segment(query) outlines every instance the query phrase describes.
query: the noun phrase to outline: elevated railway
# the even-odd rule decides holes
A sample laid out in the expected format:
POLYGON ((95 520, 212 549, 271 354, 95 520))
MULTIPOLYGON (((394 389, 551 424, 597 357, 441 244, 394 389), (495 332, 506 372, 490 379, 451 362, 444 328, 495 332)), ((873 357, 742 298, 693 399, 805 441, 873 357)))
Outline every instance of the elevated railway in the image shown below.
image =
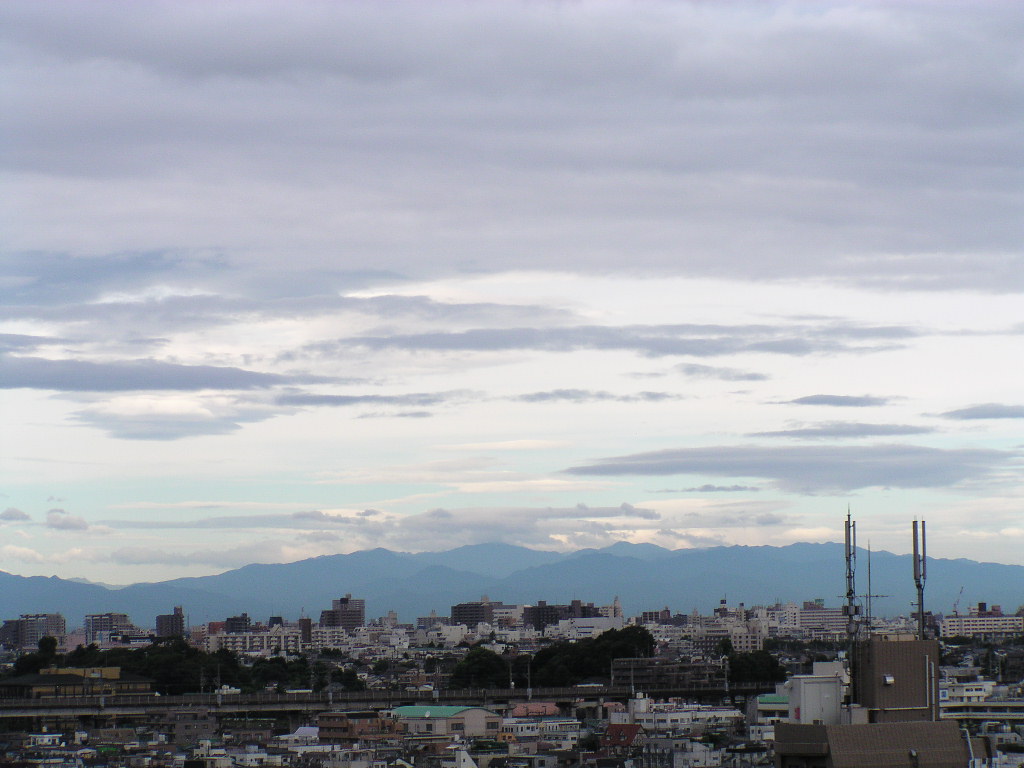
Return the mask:
MULTIPOLYGON (((603 703, 628 700, 635 693, 630 686, 588 686, 554 688, 452 689, 425 691, 372 690, 340 693, 322 692, 234 694, 192 694, 177 696, 146 694, 18 699, 0 699, 0 725, 20 729, 48 726, 63 727, 73 723, 95 727, 114 727, 147 722, 175 711, 197 708, 209 711, 219 719, 248 718, 275 718, 298 724, 312 722, 319 713, 329 711, 392 708, 407 705, 444 705, 479 706, 503 712, 520 703, 532 700, 554 702, 566 713, 598 709, 603 703)), ((756 694, 775 690, 772 684, 738 684, 728 688, 656 689, 643 692, 657 699, 678 698, 705 703, 736 703, 756 694)))

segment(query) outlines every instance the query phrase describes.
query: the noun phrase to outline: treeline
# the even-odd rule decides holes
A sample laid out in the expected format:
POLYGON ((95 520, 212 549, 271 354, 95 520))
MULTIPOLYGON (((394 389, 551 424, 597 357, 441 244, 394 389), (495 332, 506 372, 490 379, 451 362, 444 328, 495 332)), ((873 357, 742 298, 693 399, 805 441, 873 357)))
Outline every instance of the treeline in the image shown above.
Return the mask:
POLYGON ((321 690, 331 683, 338 683, 346 690, 362 690, 365 686, 352 668, 333 667, 322 661, 312 663, 305 657, 257 659, 251 665, 243 664, 235 653, 223 649, 213 653, 206 653, 179 639, 158 640, 143 648, 119 648, 101 650, 94 644, 79 647, 65 655, 56 652, 57 642, 52 638, 42 638, 38 651, 19 657, 10 676, 29 674, 50 666, 65 667, 118 667, 124 672, 140 675, 153 681, 153 690, 166 695, 177 695, 212 690, 221 685, 239 688, 245 693, 267 690, 306 689, 321 690))
POLYGON ((639 626, 631 626, 618 630, 609 630, 596 637, 573 642, 567 641, 552 643, 534 654, 520 654, 509 660, 481 645, 471 648, 463 659, 453 669, 449 684, 453 688, 507 688, 511 682, 517 686, 560 687, 589 682, 609 682, 612 659, 626 657, 647 657, 653 654, 655 642, 649 631, 639 626))

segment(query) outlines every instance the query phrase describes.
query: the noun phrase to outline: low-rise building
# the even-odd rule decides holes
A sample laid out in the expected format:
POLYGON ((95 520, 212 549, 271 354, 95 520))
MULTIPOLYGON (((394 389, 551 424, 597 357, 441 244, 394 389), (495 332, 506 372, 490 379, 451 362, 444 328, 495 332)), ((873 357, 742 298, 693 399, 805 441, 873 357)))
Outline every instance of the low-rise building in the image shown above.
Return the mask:
POLYGON ((370 710, 359 710, 357 711, 331 712, 321 713, 316 720, 319 730, 318 736, 320 743, 339 744, 354 744, 358 742, 375 741, 395 735, 398 727, 398 720, 387 716, 380 711, 370 710))
POLYGON ((123 672, 119 667, 63 668, 52 667, 41 670, 36 674, 24 675, 0 681, 0 699, 33 698, 69 698, 121 694, 150 694, 152 689, 152 680, 141 676, 123 672))
POLYGON ((412 735, 439 735, 457 737, 485 737, 496 738, 500 732, 501 720, 499 715, 489 710, 479 707, 441 706, 404 706, 393 709, 391 714, 397 721, 400 732, 412 735))

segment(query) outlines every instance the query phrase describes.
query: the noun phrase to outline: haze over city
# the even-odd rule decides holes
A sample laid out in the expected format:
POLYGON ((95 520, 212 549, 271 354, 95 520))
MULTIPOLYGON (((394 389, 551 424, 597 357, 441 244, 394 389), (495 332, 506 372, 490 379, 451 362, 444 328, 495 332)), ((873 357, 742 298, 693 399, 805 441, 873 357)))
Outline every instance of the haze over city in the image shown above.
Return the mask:
POLYGON ((630 540, 674 548, 838 541, 850 506, 864 546, 907 553, 910 520, 927 518, 929 555, 1024 565, 1024 267, 1021 199, 1024 12, 1018 3, 392 3, 8 2, 0 6, 3 135, 0 283, 0 570, 126 584, 373 548, 420 552, 495 541, 560 552, 630 540))

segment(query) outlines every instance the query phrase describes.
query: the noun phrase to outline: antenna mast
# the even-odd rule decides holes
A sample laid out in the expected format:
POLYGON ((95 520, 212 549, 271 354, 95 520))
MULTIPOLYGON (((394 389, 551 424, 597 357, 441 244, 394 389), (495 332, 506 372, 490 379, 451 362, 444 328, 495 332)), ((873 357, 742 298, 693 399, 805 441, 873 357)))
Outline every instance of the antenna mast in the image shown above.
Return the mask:
POLYGON ((872 599, 879 598, 889 597, 889 595, 879 594, 872 593, 872 581, 871 558, 872 552, 869 540, 866 550, 867 558, 867 593, 862 596, 864 603, 865 614, 862 625, 865 629, 868 636, 871 636, 873 625, 873 606, 872 599))
POLYGON ((920 542, 918 531, 918 521, 914 519, 912 527, 913 549, 913 573, 917 594, 918 624, 918 640, 925 640, 924 599, 924 586, 926 579, 926 533, 925 520, 920 522, 920 542))
POLYGON ((858 628, 858 608, 856 604, 855 573, 856 551, 856 524, 851 518, 851 513, 848 506, 847 518, 845 524, 845 552, 846 574, 846 605, 844 609, 847 621, 847 632, 848 640, 851 650, 857 638, 858 628))

